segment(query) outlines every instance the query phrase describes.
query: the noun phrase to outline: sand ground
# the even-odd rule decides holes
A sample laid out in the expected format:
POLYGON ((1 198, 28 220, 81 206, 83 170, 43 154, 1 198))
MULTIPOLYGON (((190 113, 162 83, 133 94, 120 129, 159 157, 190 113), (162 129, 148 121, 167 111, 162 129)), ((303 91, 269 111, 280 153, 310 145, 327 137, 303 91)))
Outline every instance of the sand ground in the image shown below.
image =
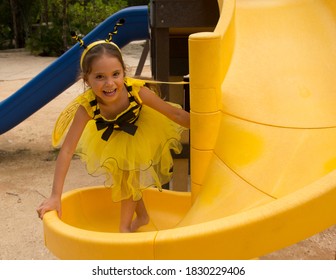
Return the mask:
MULTIPOLYGON (((0 235, 0 260, 56 260, 44 245, 42 222, 38 219, 35 209, 50 192, 52 182, 56 153, 51 145, 50 136, 55 121, 62 108, 83 90, 83 83, 80 81, 68 89, 37 112, 14 128, 0 136, 0 235)), ((21 87, 56 59, 48 57, 36 57, 22 50, 0 51, 0 101, 5 99, 21 87)), ((336 225, 325 231, 299 243, 261 258, 264 259, 307 259, 334 260, 336 253, 336 225)), ((87 175, 84 167, 80 160, 73 159, 65 184, 65 191, 73 188, 96 185, 101 185, 101 179, 94 178, 87 175)), ((126 46, 123 50, 126 62, 130 66, 131 74, 135 71, 142 49, 142 42, 126 46)), ((150 75, 149 61, 147 59, 143 74, 150 75)))

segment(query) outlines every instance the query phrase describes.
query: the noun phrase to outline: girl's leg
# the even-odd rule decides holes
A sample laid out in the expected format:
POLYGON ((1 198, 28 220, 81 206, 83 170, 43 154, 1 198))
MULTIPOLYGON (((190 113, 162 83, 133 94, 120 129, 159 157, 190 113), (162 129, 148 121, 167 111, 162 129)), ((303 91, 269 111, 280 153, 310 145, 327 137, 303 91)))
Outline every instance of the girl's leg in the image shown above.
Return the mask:
POLYGON ((134 232, 140 227, 147 224, 149 221, 149 217, 144 203, 142 199, 138 201, 134 201, 132 200, 134 199, 130 198, 121 201, 120 227, 119 228, 120 232, 134 232), (132 223, 132 221, 134 214, 136 212, 136 216, 132 223))
MULTIPOLYGON (((119 228, 120 232, 134 232, 140 227, 147 224, 149 222, 149 218, 143 199, 141 199, 138 201, 133 201, 132 197, 128 199, 126 199, 121 201, 121 206, 120 223, 119 228), (134 213, 136 213, 136 216, 134 220, 133 219, 134 213)), ((124 172, 123 175, 123 182, 127 182, 129 176, 129 172, 124 172)))
MULTIPOLYGON (((135 200, 134 202, 131 196, 130 198, 122 200, 121 199, 121 204, 120 221, 119 228, 120 232, 131 232, 131 226, 137 203, 135 200)), ((126 189, 127 191, 127 183, 129 176, 129 172, 125 171, 122 174, 122 184, 121 186, 122 196, 126 196, 127 194, 126 189)))
POLYGON ((129 198, 121 201, 121 205, 120 222, 119 228, 120 232, 130 232, 132 231, 131 227, 133 216, 134 215, 137 204, 138 203, 131 198, 129 198))
POLYGON ((143 199, 141 199, 137 202, 136 206, 135 211, 137 215, 135 219, 133 221, 131 225, 131 231, 133 232, 137 230, 140 227, 149 223, 149 217, 144 203, 143 199))

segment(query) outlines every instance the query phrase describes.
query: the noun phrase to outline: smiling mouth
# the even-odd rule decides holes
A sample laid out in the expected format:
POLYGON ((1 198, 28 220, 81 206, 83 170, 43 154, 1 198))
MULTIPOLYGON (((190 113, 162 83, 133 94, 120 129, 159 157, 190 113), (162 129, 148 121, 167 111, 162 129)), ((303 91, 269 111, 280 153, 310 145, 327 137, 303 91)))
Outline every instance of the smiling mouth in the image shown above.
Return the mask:
POLYGON ((103 92, 105 96, 112 96, 116 93, 116 89, 112 90, 104 90, 103 92))

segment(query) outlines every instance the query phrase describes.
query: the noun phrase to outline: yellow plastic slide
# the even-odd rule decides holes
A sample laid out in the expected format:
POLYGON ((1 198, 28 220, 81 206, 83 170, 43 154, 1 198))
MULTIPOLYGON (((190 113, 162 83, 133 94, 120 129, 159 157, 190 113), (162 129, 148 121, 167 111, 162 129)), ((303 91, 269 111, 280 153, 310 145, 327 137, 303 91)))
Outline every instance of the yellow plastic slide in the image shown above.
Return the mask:
POLYGON ((249 259, 258 257, 292 244, 319 232, 336 223, 336 110, 336 0, 219 0, 221 15, 215 31, 190 35, 189 43, 191 106, 191 193, 149 190, 143 193, 152 222, 138 233, 122 234, 117 232, 119 220, 119 205, 111 203, 109 189, 102 187, 83 188, 66 193, 63 198, 63 216, 60 220, 54 212, 48 212, 44 219, 46 246, 58 257, 64 259, 249 259))

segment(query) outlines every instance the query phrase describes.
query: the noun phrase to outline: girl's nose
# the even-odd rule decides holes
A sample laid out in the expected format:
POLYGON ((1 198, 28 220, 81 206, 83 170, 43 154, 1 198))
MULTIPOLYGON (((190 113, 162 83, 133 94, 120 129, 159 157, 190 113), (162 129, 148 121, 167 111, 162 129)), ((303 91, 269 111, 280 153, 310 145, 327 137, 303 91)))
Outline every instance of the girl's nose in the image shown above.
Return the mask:
POLYGON ((113 85, 114 83, 114 79, 111 77, 107 77, 106 82, 107 85, 113 85))

